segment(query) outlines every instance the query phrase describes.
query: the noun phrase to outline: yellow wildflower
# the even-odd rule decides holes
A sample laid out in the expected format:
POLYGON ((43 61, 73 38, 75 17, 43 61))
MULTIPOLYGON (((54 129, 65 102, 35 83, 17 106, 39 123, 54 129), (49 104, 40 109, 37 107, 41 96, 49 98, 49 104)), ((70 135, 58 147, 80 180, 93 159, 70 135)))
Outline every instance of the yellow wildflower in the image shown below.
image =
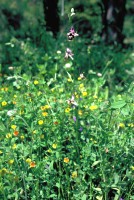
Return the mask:
POLYGON ((62 88, 60 88, 59 91, 61 93, 65 90, 62 88))
POLYGON ((17 147, 17 145, 15 143, 12 147, 12 149, 16 149, 17 147))
POLYGON ((29 158, 27 158, 26 161, 27 163, 31 163, 31 159, 29 158))
POLYGON ((45 109, 50 109, 50 105, 45 105, 45 109))
POLYGON ((79 109, 78 114, 81 115, 83 114, 81 109, 80 111, 79 109))
POLYGON ((38 85, 39 83, 36 79, 34 82, 34 85, 38 85))
POLYGON ((129 123, 128 126, 130 127, 134 127, 134 124, 133 123, 129 123))
POLYGON ((96 105, 91 105, 89 108, 91 111, 95 110, 99 107, 96 105))
POLYGON ((14 131, 17 127, 16 125, 11 125, 11 127, 14 131))
POLYGON ((99 97, 96 95, 94 95, 93 98, 96 99, 99 97))
POLYGON ((11 165, 14 163, 14 160, 12 159, 8 161, 8 164, 11 165))
POLYGON ((119 123, 119 127, 122 128, 126 127, 125 126, 125 124, 123 123, 119 123))
POLYGON ((8 90, 7 86, 5 89, 4 87, 4 91, 8 91, 8 90))
POLYGON ((39 96, 43 93, 40 91, 36 94, 39 96))
POLYGON ((12 96, 15 98, 17 98, 17 95, 12 96))
POLYGON ((52 146, 55 150, 57 148, 57 144, 53 144, 52 146))
POLYGON ((72 172, 72 178, 77 178, 77 174, 78 176, 77 171, 73 171, 75 172, 72 172))
POLYGON ((83 91, 82 94, 83 96, 87 96, 87 92, 85 91, 83 91))
POLYGON ((43 120, 39 120, 38 123, 40 125, 41 125, 45 122, 43 120))
POLYGON ((31 132, 34 134, 36 134, 37 131, 35 130, 31 132))
POLYGON ((8 171, 6 168, 2 168, 0 171, 0 174, 3 175, 9 172, 8 171))
POLYGON ((9 133, 7 134, 6 135, 7 140, 8 139, 12 137, 13 136, 9 133))
POLYGON ((48 116, 48 113, 47 112, 43 112, 42 114, 44 117, 48 116))
POLYGON ((21 135, 20 137, 23 141, 25 137, 24 136, 24 135, 21 135))
POLYGON ((129 167, 132 169, 130 170, 134 170, 134 166, 129 167))
POLYGON ((4 100, 1 104, 3 105, 1 106, 6 106, 7 104, 6 100, 5 102, 4 100))
POLYGON ((79 77, 78 76, 78 80, 81 80, 83 78, 79 77))
POLYGON ((48 109, 50 109, 50 106, 48 105, 44 105, 46 106, 41 106, 40 108, 42 111, 48 109))
POLYGON ((66 108, 65 111, 67 113, 69 113, 71 109, 70 108, 66 108))
POLYGON ((64 162, 67 163, 69 163, 69 158, 67 156, 65 159, 64 157, 64 162))
POLYGON ((66 80, 69 82, 73 82, 73 80, 69 78, 66 80))
POLYGON ((48 153, 52 153, 52 150, 50 149, 47 150, 48 153))
POLYGON ((79 85, 79 88, 84 88, 84 84, 83 83, 79 85))

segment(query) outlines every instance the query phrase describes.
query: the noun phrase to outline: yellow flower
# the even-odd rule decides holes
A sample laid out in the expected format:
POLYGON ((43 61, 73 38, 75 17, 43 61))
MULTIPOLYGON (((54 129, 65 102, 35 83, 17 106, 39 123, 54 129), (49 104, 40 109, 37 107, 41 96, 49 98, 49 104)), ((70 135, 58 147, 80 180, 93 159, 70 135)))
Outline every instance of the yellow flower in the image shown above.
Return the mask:
POLYGON ((57 148, 57 144, 53 144, 52 146, 55 150, 57 148))
POLYGON ((130 127, 134 127, 134 124, 133 123, 129 123, 128 126, 130 127))
POLYGON ((8 171, 6 168, 2 168, 0 171, 0 174, 3 175, 9 172, 8 171))
POLYGON ((134 170, 134 166, 129 167, 132 169, 130 170, 134 170))
POLYGON ((96 95, 94 95, 93 98, 96 99, 99 97, 96 95))
POLYGON ((47 150, 48 153, 52 153, 52 150, 50 149, 47 150))
POLYGON ((14 160, 12 159, 8 161, 8 164, 11 165, 14 163, 14 160))
POLYGON ((16 125, 11 125, 11 127, 14 131, 17 127, 16 125))
POLYGON ((7 104, 6 100, 5 102, 4 100, 1 104, 3 105, 1 106, 6 106, 7 104))
POLYGON ((37 131, 35 130, 31 132, 34 134, 36 134, 37 131))
POLYGON ((81 109, 80 111, 79 109, 78 114, 81 115, 83 114, 81 109))
POLYGON ((44 105, 46 106, 41 106, 40 109, 43 110, 50 109, 50 106, 48 105, 44 105))
POLYGON ((23 141, 25 137, 24 136, 24 135, 21 135, 20 137, 23 141))
POLYGON ((12 149, 16 149, 17 147, 17 145, 15 143, 12 147, 12 149))
POLYGON ((40 91, 36 94, 39 96, 43 93, 40 91))
POLYGON ((78 80, 81 80, 83 78, 79 77, 78 76, 78 80))
POLYGON ((0 149, 0 154, 2 154, 3 153, 0 149))
POLYGON ((96 105, 91 105, 89 108, 91 111, 95 110, 99 107, 96 105))
POLYGON ((27 163, 31 163, 31 159, 29 158, 27 158, 26 161, 27 163))
POLYGON ((15 98, 17 98, 17 95, 12 96, 15 98))
POLYGON ((45 122, 43 120, 39 120, 38 123, 40 125, 41 125, 45 122))
POLYGON ((70 108, 66 108, 65 111, 67 113, 69 113, 71 109, 70 108))
POLYGON ((76 178, 78 174, 77 175, 77 171, 73 171, 75 172, 72 172, 72 178, 76 178))
POLYGON ((38 85, 39 83, 36 79, 34 82, 34 85, 38 85))
POLYGON ((44 117, 48 116, 48 113, 47 112, 43 112, 42 114, 44 117))
POLYGON ((87 96, 87 92, 85 91, 83 91, 82 94, 83 96, 87 96))
POLYGON ((62 88, 60 88, 59 91, 61 93, 65 90, 62 88))
POLYGON ((45 109, 50 109, 50 105, 45 105, 45 109))
POLYGON ((79 85, 79 88, 84 88, 84 84, 83 83, 79 85))
POLYGON ((9 91, 8 90, 7 86, 6 88, 4 88, 5 91, 9 91))
POLYGON ((13 136, 9 133, 7 134, 6 135, 7 140, 8 139, 12 137, 13 136))
POLYGON ((67 163, 69 163, 69 158, 67 156, 65 159, 64 157, 64 162, 67 163))
POLYGON ((119 123, 119 127, 122 128, 126 127, 125 126, 125 124, 123 123, 119 123))
POLYGON ((73 80, 69 78, 66 80, 69 82, 73 82, 73 80))

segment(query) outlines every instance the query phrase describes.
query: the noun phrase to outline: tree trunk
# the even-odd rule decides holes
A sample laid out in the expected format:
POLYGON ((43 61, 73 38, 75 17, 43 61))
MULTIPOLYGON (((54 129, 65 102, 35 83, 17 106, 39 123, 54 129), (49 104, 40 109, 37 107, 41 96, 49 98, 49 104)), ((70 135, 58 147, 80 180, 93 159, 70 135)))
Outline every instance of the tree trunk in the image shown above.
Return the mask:
POLYGON ((58 12, 58 0, 43 0, 44 13, 46 25, 46 30, 48 31, 52 31, 53 34, 56 38, 58 31, 59 33, 59 26, 60 24, 58 12))
POLYGON ((126 11, 125 7, 126 3, 126 0, 102 0, 103 5, 102 20, 103 27, 102 32, 102 38, 105 42, 109 43, 113 43, 117 42, 118 43, 123 44, 123 41, 124 37, 122 33, 123 29, 124 20, 126 11))

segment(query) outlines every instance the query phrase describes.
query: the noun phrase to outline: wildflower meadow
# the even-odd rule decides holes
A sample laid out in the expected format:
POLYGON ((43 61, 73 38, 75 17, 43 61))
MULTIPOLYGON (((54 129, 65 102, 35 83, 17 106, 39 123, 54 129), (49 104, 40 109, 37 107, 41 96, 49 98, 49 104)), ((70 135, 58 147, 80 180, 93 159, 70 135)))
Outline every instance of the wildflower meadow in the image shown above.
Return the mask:
POLYGON ((77 14, 73 8, 72 8, 68 15, 68 24, 57 44, 53 38, 49 42, 50 36, 46 34, 48 45, 48 52, 31 45, 30 40, 24 41, 20 41, 14 38, 5 46, 11 54, 20 55, 20 61, 13 61, 12 65, 7 65, 6 71, 0 73, 0 199, 3 200, 114 200, 134 200, 134 85, 133 78, 129 66, 134 65, 134 55, 131 50, 123 51, 102 45, 96 47, 96 45, 86 45, 83 40, 84 35, 80 35, 72 21, 77 14))

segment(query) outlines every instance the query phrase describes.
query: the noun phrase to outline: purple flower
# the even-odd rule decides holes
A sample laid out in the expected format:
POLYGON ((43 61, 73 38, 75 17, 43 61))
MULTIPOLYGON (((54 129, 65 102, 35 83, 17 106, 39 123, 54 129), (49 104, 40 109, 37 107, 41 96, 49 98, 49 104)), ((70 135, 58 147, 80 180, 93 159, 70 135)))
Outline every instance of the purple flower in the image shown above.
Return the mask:
POLYGON ((73 116, 73 119, 75 123, 76 121, 76 116, 73 116))
POLYGON ((120 198, 119 200, 125 200, 121 198, 120 198))
POLYGON ((71 58, 73 61, 73 55, 75 55, 71 53, 73 52, 68 48, 67 47, 65 54, 65 58, 71 58))
POLYGON ((67 32, 68 40, 73 40, 75 36, 76 38, 78 35, 75 31, 73 27, 72 26, 70 30, 68 34, 67 32))
POLYGON ((79 131, 82 132, 83 130, 82 126, 81 128, 80 126, 79 131))

